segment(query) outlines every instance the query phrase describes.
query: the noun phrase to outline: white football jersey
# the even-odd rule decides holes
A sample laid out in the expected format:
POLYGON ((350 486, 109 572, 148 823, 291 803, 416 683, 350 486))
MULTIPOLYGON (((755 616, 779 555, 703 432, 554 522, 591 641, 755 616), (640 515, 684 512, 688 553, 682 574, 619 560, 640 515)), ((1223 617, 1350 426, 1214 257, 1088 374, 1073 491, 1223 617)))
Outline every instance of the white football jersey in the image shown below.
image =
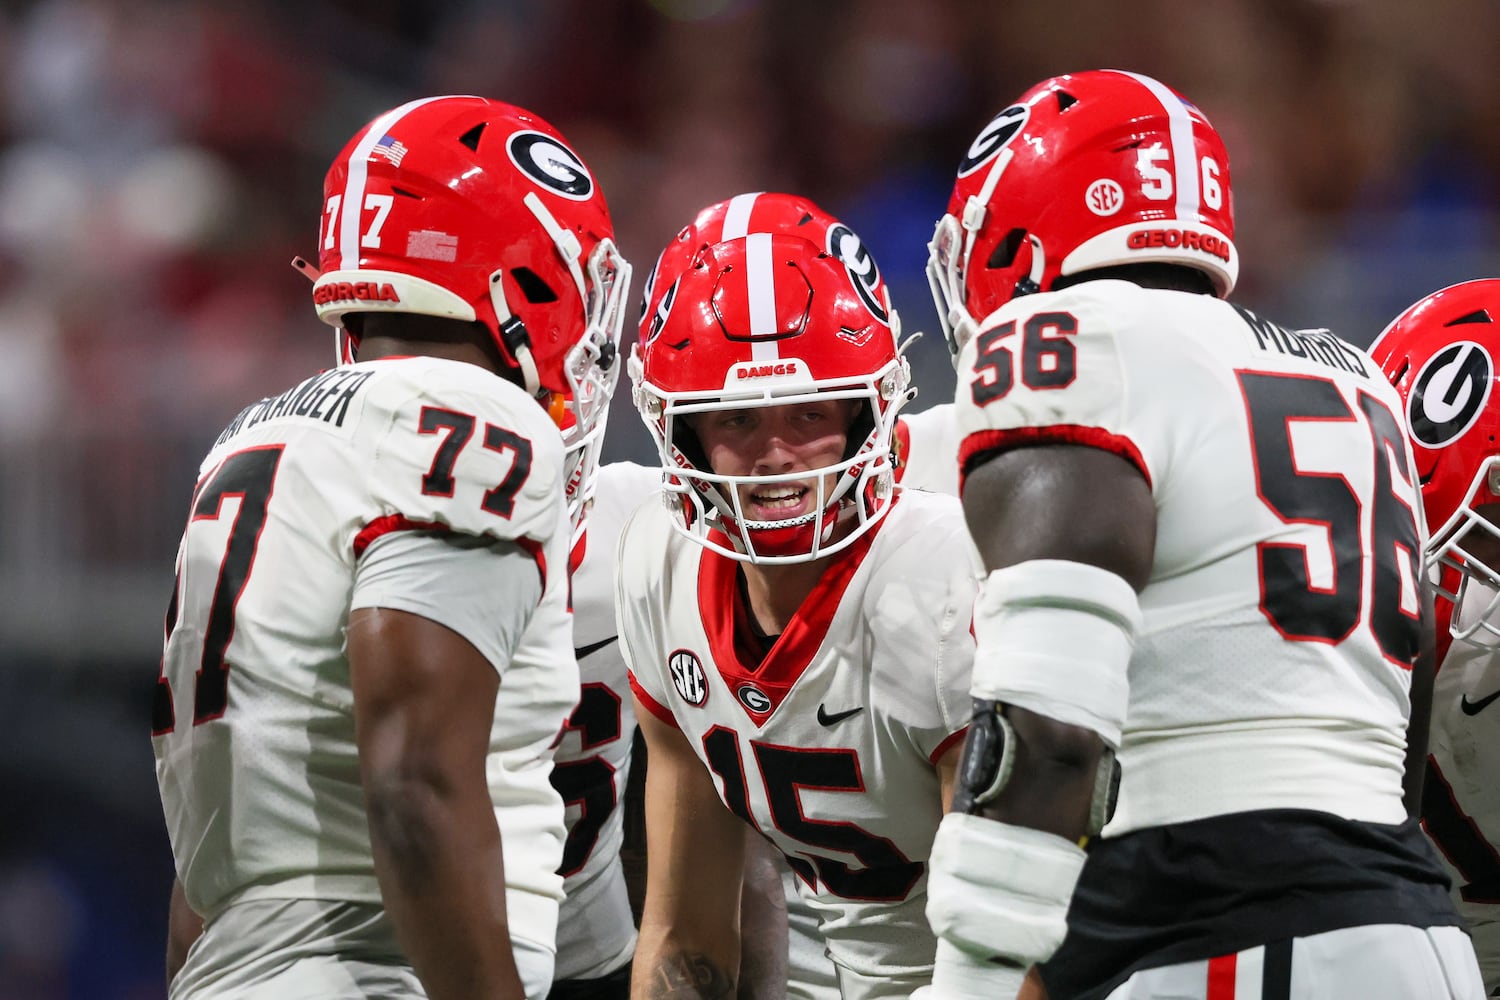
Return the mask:
POLYGON ((502 835, 510 924, 520 932, 550 935, 562 886, 563 805, 548 779, 554 742, 580 691, 567 606, 568 521, 562 497, 562 442, 556 428, 525 392, 473 364, 424 357, 375 361, 332 369, 242 411, 205 458, 181 548, 155 711, 154 744, 161 797, 179 874, 192 909, 210 919, 230 903, 258 899, 303 899, 379 903, 360 779, 345 634, 359 553, 383 533, 410 527, 515 542, 535 556, 543 594, 508 662, 493 663, 501 678, 486 771, 502 835))
POLYGON ((958 458, 959 436, 954 403, 944 403, 913 413, 903 412, 899 418, 896 432, 898 454, 901 464, 900 484, 905 487, 958 496, 958 458))
POLYGON ((619 645, 614 610, 615 557, 622 528, 637 505, 660 494, 661 470, 623 461, 600 466, 596 495, 588 517, 584 555, 573 575, 574 643, 582 681, 582 695, 556 753, 552 781, 566 802, 568 834, 562 866, 565 896, 559 916, 556 980, 594 979, 619 968, 633 956, 636 932, 620 856, 623 834, 622 812, 636 724, 625 664, 619 645))
POLYGON ((1145 289, 1120 280, 1092 280, 1068 289, 1013 299, 988 319, 963 352, 957 396, 963 459, 1018 443, 1072 443, 1108 449, 1138 467, 1148 480, 1157 510, 1155 561, 1141 600, 1144 622, 1129 669, 1129 705, 1120 758, 1124 774, 1117 813, 1105 835, 1245 810, 1304 808, 1377 823, 1399 823, 1411 663, 1419 644, 1417 566, 1423 531, 1399 396, 1365 353, 1324 331, 1289 331, 1209 296, 1145 289))
MULTIPOLYGON (((1452 881, 1454 902, 1468 925, 1488 992, 1500 989, 1500 779, 1500 674, 1500 652, 1455 639, 1443 658, 1435 680, 1428 767, 1423 796, 1423 825, 1452 881)), ((1494 594, 1472 580, 1465 592, 1465 610, 1485 607, 1494 594)))
POLYGON ((762 663, 743 663, 734 646, 738 563, 709 551, 672 529, 666 509, 650 504, 637 510, 622 538, 617 607, 621 639, 636 697, 656 715, 680 729, 713 775, 726 806, 771 838, 797 872, 803 897, 818 914, 829 955, 837 963, 845 997, 906 996, 930 976, 935 942, 924 915, 927 858, 942 809, 936 761, 960 739, 970 717, 971 617, 977 574, 959 506, 951 496, 905 492, 877 528, 835 559, 762 663))

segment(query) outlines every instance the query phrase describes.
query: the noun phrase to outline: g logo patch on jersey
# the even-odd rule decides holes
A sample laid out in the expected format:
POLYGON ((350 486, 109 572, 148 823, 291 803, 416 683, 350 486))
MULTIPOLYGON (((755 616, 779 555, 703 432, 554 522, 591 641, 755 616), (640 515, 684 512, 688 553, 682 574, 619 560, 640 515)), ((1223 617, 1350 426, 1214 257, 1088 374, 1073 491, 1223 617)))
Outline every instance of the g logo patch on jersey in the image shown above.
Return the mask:
POLYGON ((1494 364, 1487 351, 1475 342, 1459 342, 1450 345, 1433 356, 1415 377, 1408 404, 1408 417, 1413 440, 1425 448, 1440 448, 1456 439, 1469 429, 1483 411, 1491 389, 1494 364))
POLYGON ((736 692, 737 697, 748 710, 755 713, 765 713, 771 710, 772 704, 771 699, 762 690, 755 686, 747 683, 740 686, 736 692))
POLYGON ((560 196, 577 201, 587 201, 595 189, 591 176, 580 158, 555 138, 537 131, 520 131, 512 135, 507 142, 507 151, 515 166, 537 184, 560 196))
POLYGON ((958 169, 958 176, 962 177, 973 172, 993 157, 1012 140, 1029 118, 1029 105, 1014 105, 1005 109, 992 119, 973 141, 958 169))
POLYGON ((705 672, 697 656, 691 650, 679 649, 670 654, 668 662, 669 670, 675 689, 682 699, 692 706, 701 707, 706 701, 708 694, 705 672))
POLYGON ((827 252, 843 264, 854 288, 867 309, 883 324, 889 321, 886 309, 874 292, 880 281, 880 273, 872 255, 857 234, 844 224, 838 223, 829 228, 827 236, 827 252))

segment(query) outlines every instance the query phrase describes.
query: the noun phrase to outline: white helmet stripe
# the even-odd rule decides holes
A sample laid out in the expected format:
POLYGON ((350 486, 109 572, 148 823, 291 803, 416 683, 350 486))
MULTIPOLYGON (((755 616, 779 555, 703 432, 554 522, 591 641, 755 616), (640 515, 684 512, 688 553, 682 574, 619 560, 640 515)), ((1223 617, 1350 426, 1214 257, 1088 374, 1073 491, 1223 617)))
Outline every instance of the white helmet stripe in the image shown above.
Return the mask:
POLYGON ((372 122, 361 140, 351 152, 347 166, 345 190, 342 194, 339 224, 340 270, 357 270, 360 255, 361 219, 367 176, 367 167, 372 149, 394 124, 420 106, 446 97, 431 97, 413 101, 391 110, 372 122))
POLYGON ((1198 221, 1200 216, 1200 186, 1196 148, 1193 138, 1191 115, 1181 100, 1167 87, 1153 78, 1133 73, 1126 73, 1149 90, 1162 105, 1169 118, 1169 138, 1174 166, 1177 201, 1177 219, 1188 221, 1198 221))
POLYGON ((730 201, 725 213, 720 240, 736 239, 747 235, 752 211, 755 203, 762 192, 754 192, 736 195, 730 201))
MULTIPOLYGON (((753 337, 760 338, 775 332, 777 311, 772 266, 772 236, 768 233, 755 233, 746 238, 746 274, 749 310, 750 332, 753 337)), ((752 342, 752 358, 756 361, 779 360, 778 341, 771 339, 757 339, 752 342)))

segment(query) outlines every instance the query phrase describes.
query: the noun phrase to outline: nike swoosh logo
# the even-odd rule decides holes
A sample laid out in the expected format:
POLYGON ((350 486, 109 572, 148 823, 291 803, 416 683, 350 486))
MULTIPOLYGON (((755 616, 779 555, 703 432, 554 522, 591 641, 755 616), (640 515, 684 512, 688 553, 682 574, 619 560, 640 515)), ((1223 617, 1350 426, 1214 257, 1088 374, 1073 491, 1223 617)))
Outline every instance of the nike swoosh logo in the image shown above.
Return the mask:
POLYGON ((590 655, 617 641, 618 636, 612 636, 591 644, 581 647, 575 648, 575 658, 581 660, 590 655))
POLYGON ((825 707, 820 704, 817 713, 817 720, 819 724, 825 727, 831 726, 864 710, 864 706, 860 706, 847 710, 831 714, 826 712, 825 707))
POLYGON ((1478 714, 1491 704, 1500 698, 1500 690, 1497 691, 1477 701, 1471 702, 1465 693, 1462 697, 1460 707, 1464 714, 1468 716, 1474 716, 1478 714))

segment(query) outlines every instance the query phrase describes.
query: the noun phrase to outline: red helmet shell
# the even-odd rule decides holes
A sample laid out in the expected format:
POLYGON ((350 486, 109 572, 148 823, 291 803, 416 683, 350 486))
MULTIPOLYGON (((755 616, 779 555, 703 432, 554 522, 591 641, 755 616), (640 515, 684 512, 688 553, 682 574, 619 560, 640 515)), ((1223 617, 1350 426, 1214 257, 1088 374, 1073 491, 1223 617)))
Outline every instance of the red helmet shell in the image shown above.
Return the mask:
POLYGON ((1091 269, 1142 262, 1166 262, 1195 268, 1209 276, 1219 297, 1228 296, 1238 273, 1228 155, 1221 138, 1200 110, 1160 82, 1136 73, 1104 70, 1058 76, 1034 86, 992 120, 973 141, 961 163, 947 210, 930 246, 929 276, 951 346, 959 349, 976 324, 1017 294, 1052 288, 1057 278, 1091 269))
MULTIPOLYGON (((349 312, 382 311, 413 312, 481 322, 489 329, 506 361, 517 363, 514 347, 502 333, 491 287, 491 276, 500 271, 505 304, 525 328, 542 387, 568 395, 570 388, 563 374, 567 354, 586 332, 592 296, 607 296, 609 289, 590 288, 589 261, 602 240, 612 242, 613 230, 605 199, 588 167, 551 125, 522 108, 478 97, 450 96, 413 101, 377 117, 348 141, 326 175, 320 246, 320 277, 313 293, 320 317, 334 326, 349 312)), ((617 279, 618 263, 609 268, 606 280, 617 279)))
POLYGON ((890 303, 890 296, 872 253, 854 231, 805 197, 777 192, 747 192, 706 207, 662 250, 644 285, 639 333, 642 340, 649 338, 653 324, 659 325, 671 307, 674 283, 689 268, 694 258, 708 247, 752 233, 776 233, 794 235, 813 243, 843 263, 858 296, 877 320, 891 324, 899 340, 899 322, 890 303))
POLYGON ((1475 481, 1490 460, 1500 455, 1500 367, 1500 279, 1483 279, 1449 286, 1422 299, 1399 315, 1371 346, 1370 353, 1403 397, 1429 531, 1436 536, 1466 501, 1472 487, 1477 487, 1472 503, 1500 502, 1494 483, 1475 481))
POLYGON ((844 262, 808 240, 783 234, 755 233, 704 248, 675 283, 675 305, 638 345, 632 363, 636 404, 656 443, 684 515, 678 527, 692 538, 733 558, 762 562, 805 561, 843 548, 883 517, 895 493, 891 441, 898 412, 909 397, 909 372, 890 325, 870 312, 844 262), (717 475, 708 466, 690 430, 677 422, 688 413, 797 403, 812 398, 859 399, 864 404, 850 432, 844 459, 835 466, 767 477, 717 475), (734 487, 773 480, 837 477, 815 513, 796 523, 745 523, 734 487), (831 543, 833 523, 845 515, 859 518, 854 531, 831 543), (731 549, 711 541, 711 528, 723 528, 741 548, 731 549))

